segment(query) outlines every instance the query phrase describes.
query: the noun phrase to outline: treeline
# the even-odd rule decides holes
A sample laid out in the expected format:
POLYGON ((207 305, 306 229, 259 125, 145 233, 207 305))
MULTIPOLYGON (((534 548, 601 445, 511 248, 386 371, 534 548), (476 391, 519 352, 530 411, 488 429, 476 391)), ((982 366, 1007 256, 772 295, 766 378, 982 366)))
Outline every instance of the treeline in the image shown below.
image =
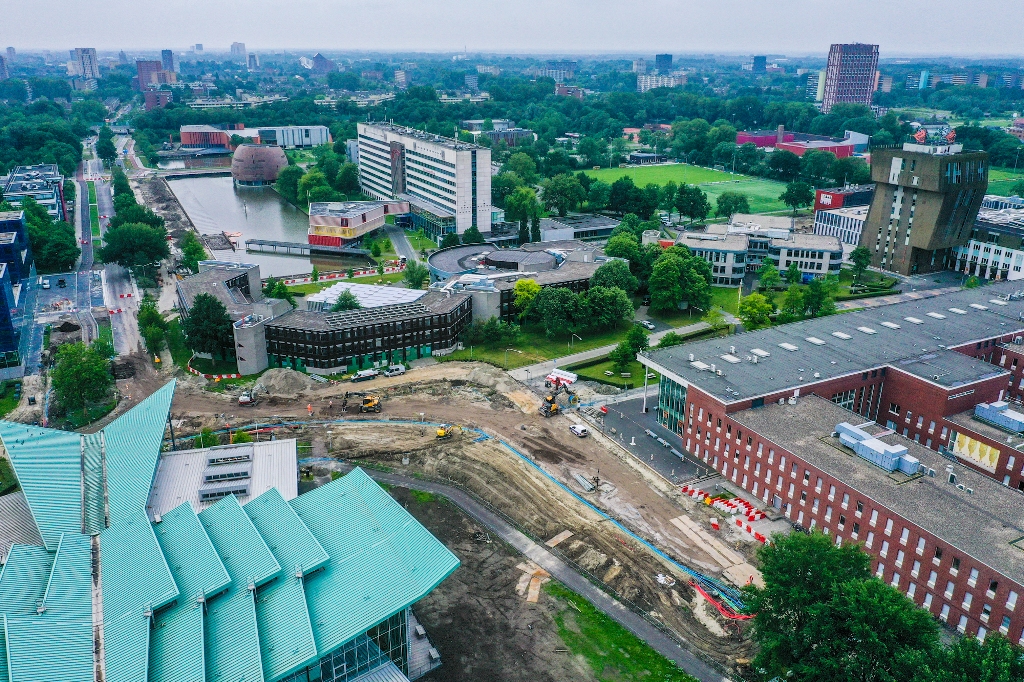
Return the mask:
POLYGON ((103 261, 109 263, 115 262, 132 271, 140 288, 152 288, 156 286, 155 270, 160 261, 170 256, 164 219, 148 208, 137 203, 135 196, 123 171, 115 166, 112 170, 115 215, 111 217, 104 235, 104 243, 98 254, 103 261))
MULTIPOLYGON (((42 274, 71 271, 81 252, 74 227, 65 221, 55 221, 43 207, 30 197, 26 197, 21 201, 20 208, 24 211, 28 236, 37 270, 42 274)), ((0 211, 17 210, 9 202, 0 201, 0 211)))
POLYGON ((0 174, 5 174, 17 166, 45 163, 57 164, 62 174, 72 178, 82 157, 83 147, 81 141, 88 133, 89 116, 93 115, 92 106, 76 104, 69 113, 60 105, 48 100, 39 100, 28 106, 22 106, 14 104, 0 105, 0 174))
POLYGON ((312 150, 317 161, 305 170, 294 163, 281 170, 274 188, 288 201, 297 206, 306 206, 311 202, 340 201, 361 197, 357 165, 346 161, 344 155, 329 145, 321 145, 312 150))

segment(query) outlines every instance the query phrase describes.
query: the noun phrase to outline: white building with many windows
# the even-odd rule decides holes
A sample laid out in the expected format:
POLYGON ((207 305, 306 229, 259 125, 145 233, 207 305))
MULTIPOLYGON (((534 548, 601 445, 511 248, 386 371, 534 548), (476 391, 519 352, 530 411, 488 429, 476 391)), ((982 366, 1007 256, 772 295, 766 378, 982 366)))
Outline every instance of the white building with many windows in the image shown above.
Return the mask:
POLYGON ((814 213, 814 234, 824 236, 835 236, 843 243, 855 246, 859 245, 861 235, 869 207, 868 205, 863 205, 827 210, 819 210, 814 213))
POLYGON ((409 202, 412 223, 434 237, 450 233, 462 234, 474 224, 481 232, 491 232, 491 149, 388 123, 358 123, 358 151, 360 183, 363 193, 381 200, 399 199, 409 202))

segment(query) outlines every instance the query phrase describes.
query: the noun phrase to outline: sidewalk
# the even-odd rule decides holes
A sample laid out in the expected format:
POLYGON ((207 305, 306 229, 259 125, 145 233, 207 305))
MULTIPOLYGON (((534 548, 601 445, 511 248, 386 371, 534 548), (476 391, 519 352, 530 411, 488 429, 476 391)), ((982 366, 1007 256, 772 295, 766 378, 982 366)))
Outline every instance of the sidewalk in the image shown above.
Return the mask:
MULTIPOLYGON (((546 375, 556 367, 562 367, 588 360, 598 358, 611 352, 617 344, 608 345, 519 368, 508 371, 509 376, 524 383, 530 379, 546 375)), ((682 327, 654 333, 649 336, 649 342, 653 347, 666 333, 673 332, 681 334, 689 334, 710 329, 710 325, 704 322, 700 322, 682 327)))
POLYGON ((840 311, 879 307, 907 301, 925 299, 959 291, 963 288, 958 286, 924 290, 871 298, 859 299, 837 302, 836 309, 840 311))

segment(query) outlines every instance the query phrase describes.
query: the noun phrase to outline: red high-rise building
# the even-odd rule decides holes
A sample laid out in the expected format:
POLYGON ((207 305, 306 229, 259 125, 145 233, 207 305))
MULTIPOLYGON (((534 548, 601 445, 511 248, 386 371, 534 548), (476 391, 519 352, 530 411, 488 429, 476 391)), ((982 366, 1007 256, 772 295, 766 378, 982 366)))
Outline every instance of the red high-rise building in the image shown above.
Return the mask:
POLYGON ((155 76, 163 70, 163 63, 159 60, 137 60, 136 63, 138 78, 138 90, 145 90, 149 84, 156 83, 155 76))
POLYGON ((832 44, 829 53, 822 104, 822 112, 827 114, 836 103, 857 103, 870 106, 875 84, 875 76, 878 62, 879 50, 878 45, 856 44, 832 44))

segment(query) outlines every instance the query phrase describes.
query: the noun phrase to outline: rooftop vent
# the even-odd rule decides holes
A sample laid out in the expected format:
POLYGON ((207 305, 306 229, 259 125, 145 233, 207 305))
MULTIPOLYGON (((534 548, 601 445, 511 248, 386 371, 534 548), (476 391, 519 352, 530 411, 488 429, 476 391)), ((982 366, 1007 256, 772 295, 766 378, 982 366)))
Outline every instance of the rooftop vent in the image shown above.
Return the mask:
POLYGON ((759 348, 753 348, 750 352, 754 355, 761 358, 769 357, 770 353, 769 352, 759 348))
POLYGON ((845 340, 852 339, 851 335, 841 332, 837 331, 832 333, 832 335, 838 338, 845 340))
POLYGON ((922 324, 923 322, 924 321, 918 318, 909 316, 904 318, 905 320, 914 324, 922 324))
POLYGON ((990 298, 989 303, 1000 306, 1005 306, 1009 304, 1005 301, 997 299, 991 299, 990 298))
POLYGON ((730 354, 724 354, 719 356, 724 360, 732 364, 736 364, 742 362, 741 359, 730 354))
POLYGON ((866 326, 861 326, 856 328, 860 331, 863 333, 868 334, 875 334, 878 332, 874 329, 866 326))
POLYGON ((793 352, 799 350, 798 346, 788 343, 784 342, 777 345, 782 348, 788 351, 793 352))
POLYGON ((857 455, 883 469, 890 472, 899 470, 910 475, 917 473, 921 462, 909 454, 905 446, 885 443, 872 436, 862 429, 846 422, 837 425, 836 431, 842 444, 854 450, 857 455))
POLYGON ((700 361, 694 361, 689 364, 699 371, 704 371, 710 369, 709 365, 700 361))
POLYGON ((991 403, 981 403, 976 405, 975 412, 976 416, 1001 428, 1016 433, 1024 432, 1024 414, 1014 410, 1009 409, 1009 404, 1003 400, 991 403))
POLYGON ((825 341, 819 338, 815 337, 806 337, 806 341, 813 344, 818 346, 825 345, 825 341))
POLYGON ((899 329, 901 328, 899 324, 894 323, 892 322, 884 321, 880 323, 880 324, 890 329, 899 329))
POLYGON ((979 310, 987 310, 988 308, 989 307, 979 304, 975 303, 971 303, 969 307, 979 310))
POLYGON ((957 314, 962 315, 966 315, 967 311, 964 310, 959 308, 952 307, 947 309, 949 310, 947 311, 957 314))
POLYGON ((926 315, 935 319, 944 319, 947 317, 946 316, 940 313, 934 312, 927 312, 926 315))

